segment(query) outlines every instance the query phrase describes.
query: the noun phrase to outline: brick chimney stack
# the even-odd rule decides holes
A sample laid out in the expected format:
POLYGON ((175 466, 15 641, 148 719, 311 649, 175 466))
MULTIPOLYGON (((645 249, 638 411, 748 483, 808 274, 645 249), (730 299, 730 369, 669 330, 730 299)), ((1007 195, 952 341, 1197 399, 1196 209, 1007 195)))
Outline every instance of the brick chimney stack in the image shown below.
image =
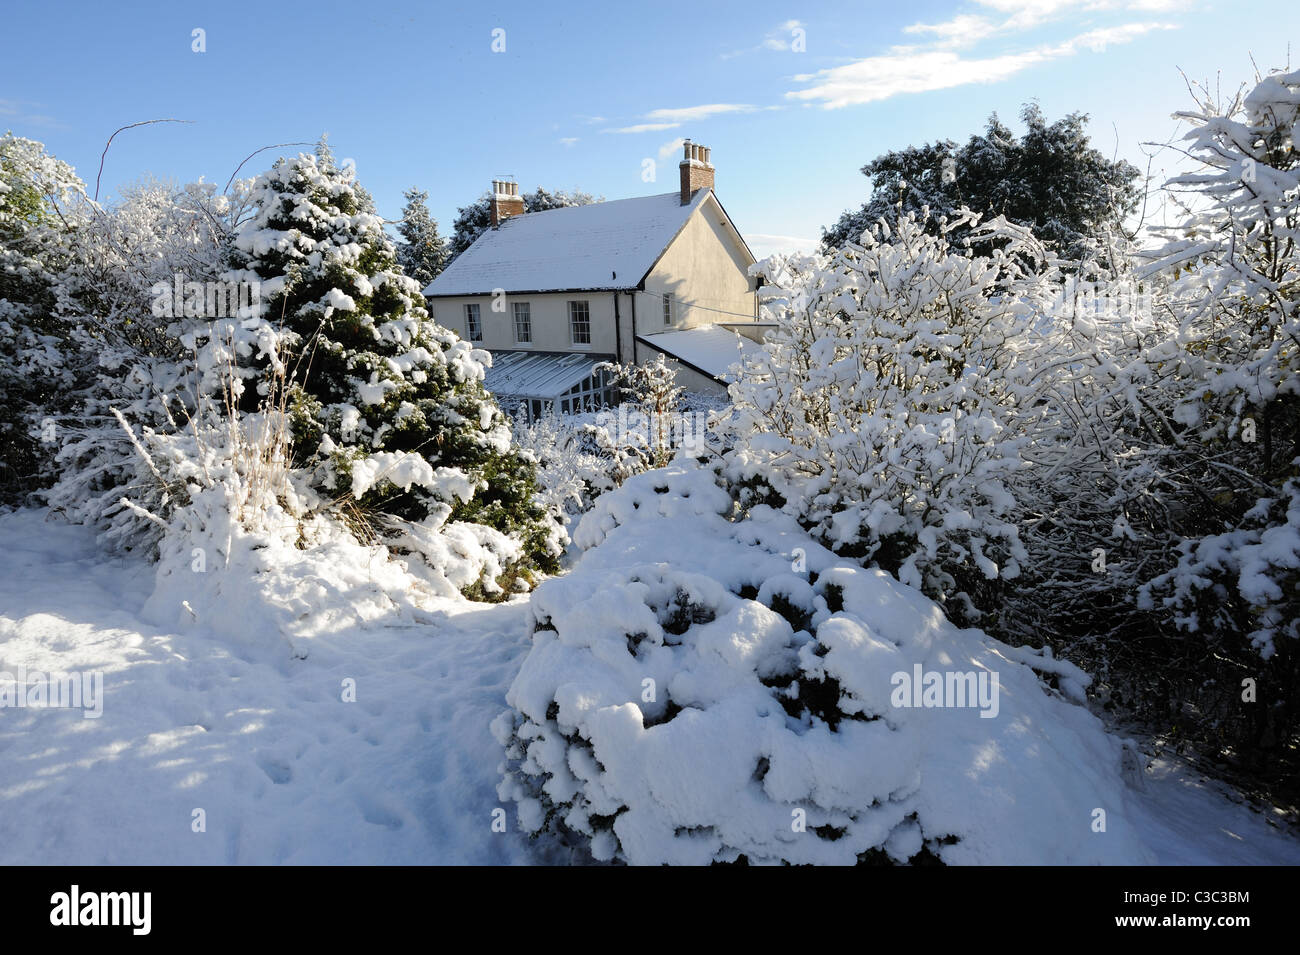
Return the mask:
POLYGON ((684 143, 684 158, 679 165, 681 188, 681 204, 686 206, 700 189, 714 187, 714 167, 710 161, 711 150, 688 139, 684 143))
POLYGON ((493 180, 493 194, 490 200, 490 221, 493 228, 509 217, 521 215, 525 212, 523 198, 518 194, 518 183, 498 180, 493 180))

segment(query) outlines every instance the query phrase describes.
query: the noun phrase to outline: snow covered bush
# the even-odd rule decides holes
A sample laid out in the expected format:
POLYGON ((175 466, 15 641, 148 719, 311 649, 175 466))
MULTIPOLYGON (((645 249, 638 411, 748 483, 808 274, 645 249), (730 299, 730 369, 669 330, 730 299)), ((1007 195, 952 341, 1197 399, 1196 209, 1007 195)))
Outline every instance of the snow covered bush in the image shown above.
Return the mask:
POLYGON ((594 858, 639 864, 923 862, 966 863, 1133 863, 1150 859, 1130 828, 1122 746, 1079 704, 1088 677, 1048 654, 1003 645, 977 630, 958 630, 933 602, 885 573, 836 556, 811 539, 791 516, 761 504, 734 518, 734 500, 716 471, 681 460, 636 477, 600 499, 574 534, 585 553, 569 575, 544 582, 532 596, 533 646, 506 698, 511 707, 493 725, 507 755, 499 796, 516 803, 521 828, 588 849, 594 858), (1093 831, 1098 809, 1104 810, 1105 832, 1093 831))
POLYGON ((1139 585, 1165 567, 1170 556, 1169 514, 1160 497, 1169 471, 1168 451, 1158 431, 1173 409, 1164 381, 1170 375, 1148 353, 1174 330, 1162 312, 1152 307, 1151 282, 1137 282, 1125 253, 1112 249, 1107 259, 1118 264, 1084 278, 1067 278, 1029 332, 1022 359, 1032 369, 1036 399, 1026 426, 1029 440, 1024 456, 1030 466, 1020 471, 1013 485, 1020 538, 1031 558, 1020 583, 988 625, 1017 640, 1036 643, 1050 634, 1084 635, 1150 629, 1150 618, 1138 611, 1134 599, 1139 585))
POLYGON ((1213 759, 1218 772, 1228 765, 1242 785, 1294 786, 1296 733, 1300 725, 1300 658, 1290 637, 1300 616, 1300 538, 1297 534, 1297 371, 1296 280, 1297 166, 1294 145, 1297 86, 1294 76, 1270 76, 1220 109, 1207 95, 1190 114, 1192 153, 1206 161, 1201 171, 1174 179, 1169 188, 1186 194, 1187 221, 1167 230, 1165 247, 1139 255, 1122 236, 1097 237, 1110 243, 1101 267, 1063 286, 1038 324, 1026 360, 1034 369, 1041 409, 1014 489, 1020 537, 1030 556, 1023 578, 985 625, 1008 641, 1052 645, 1095 676, 1090 692, 1106 710, 1213 759))
POLYGON ((663 466, 675 454, 674 441, 673 416, 679 412, 686 389, 676 383, 676 371, 666 363, 664 355, 659 353, 653 361, 640 364, 603 363, 600 367, 610 371, 613 383, 619 390, 624 401, 632 403, 647 418, 648 444, 654 466, 663 466))
POLYGON ((40 143, 8 133, 0 138, 0 503, 18 503, 30 491, 46 483, 55 440, 53 418, 67 407, 67 392, 74 379, 75 362, 69 362, 63 340, 64 329, 55 313, 59 275, 67 255, 68 231, 63 211, 84 189, 70 166, 47 154, 40 143))
POLYGON ((209 320, 191 295, 187 309, 184 288, 205 289, 223 274, 228 237, 246 212, 246 183, 237 183, 229 196, 217 193, 213 185, 199 182, 180 188, 151 180, 125 188, 120 201, 104 208, 87 200, 78 208, 79 222, 69 242, 70 253, 59 280, 57 313, 63 329, 62 347, 75 358, 77 372, 63 414, 56 419, 57 480, 46 495, 51 507, 72 520, 98 527, 102 544, 111 550, 154 549, 161 527, 121 504, 123 497, 152 494, 157 485, 118 419, 122 415, 132 428, 165 433, 184 431, 204 400, 218 400, 229 376, 228 348, 246 335, 240 322, 209 320), (206 347, 209 337, 221 340, 217 350, 206 347))
POLYGON ((773 285, 765 293, 780 296, 768 306, 778 325, 762 352, 746 360, 740 380, 730 387, 738 445, 728 456, 728 477, 796 517, 815 538, 839 553, 871 561, 944 603, 956 619, 975 619, 994 584, 1017 576, 1027 556, 1013 521, 1012 478, 1022 466, 1021 453, 1035 405, 1030 369, 1020 362, 1032 320, 1049 297, 1052 272, 1046 252, 1026 231, 1000 220, 983 223, 966 211, 929 234, 924 221, 908 215, 893 231, 883 223, 832 255, 769 262, 761 269, 773 285), (956 226, 971 227, 970 237, 996 239, 999 247, 987 257, 952 250, 945 233, 956 226))
POLYGON ((1150 270, 1175 273, 1167 306, 1178 321, 1178 332, 1155 354, 1177 369, 1173 438, 1201 520, 1186 526, 1177 566, 1149 583, 1142 594, 1148 605, 1157 601, 1179 613, 1178 624, 1192 631, 1243 633, 1266 659, 1276 651, 1279 638, 1300 638, 1300 527, 1295 494, 1300 471, 1300 185, 1300 72, 1267 75, 1223 105, 1203 92, 1195 109, 1177 115, 1192 124, 1189 152, 1202 162, 1202 170, 1172 179, 1170 188, 1191 193, 1193 213, 1170 234, 1150 270))
POLYGON ((640 441, 619 442, 609 428, 592 423, 589 415, 562 415, 548 414, 535 421, 515 421, 514 443, 535 461, 539 499, 550 514, 567 526, 577 517, 586 512, 600 495, 618 486, 629 477, 650 468, 651 456, 648 444, 640 441))
POLYGON ((539 497, 549 512, 568 526, 589 510, 600 495, 621 485, 630 477, 663 464, 679 454, 697 455, 715 452, 732 438, 726 430, 726 402, 718 396, 686 392, 675 384, 674 372, 661 361, 635 368, 610 364, 625 384, 635 385, 622 393, 628 400, 615 407, 569 415, 548 414, 535 421, 516 420, 514 442, 536 460, 539 497))

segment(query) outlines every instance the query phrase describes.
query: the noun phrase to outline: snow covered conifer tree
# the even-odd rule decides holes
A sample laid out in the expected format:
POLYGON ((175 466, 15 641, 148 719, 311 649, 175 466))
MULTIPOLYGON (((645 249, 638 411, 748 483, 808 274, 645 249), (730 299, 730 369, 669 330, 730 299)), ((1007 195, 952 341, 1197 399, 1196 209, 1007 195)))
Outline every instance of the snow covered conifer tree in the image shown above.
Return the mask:
POLYGON ((407 200, 402 219, 397 228, 404 240, 398 251, 398 260, 404 272, 423 288, 444 269, 448 256, 448 246, 446 240, 439 234, 436 220, 431 217, 427 204, 428 192, 412 188, 403 193, 407 200))
MULTIPOLYGON (((235 234, 232 279, 260 281, 262 328, 278 339, 274 357, 264 352, 254 362, 259 391, 265 395, 274 367, 284 363, 296 465, 311 470, 313 487, 331 499, 355 502, 384 529, 417 534, 452 521, 505 535, 498 547, 516 551, 507 562, 517 571, 554 566, 557 530, 535 499, 533 466, 511 444, 510 426, 483 386, 485 354, 429 320, 418 285, 398 269, 395 248, 355 184, 354 171, 304 154, 280 161, 253 185, 256 212, 235 234)), ((483 581, 486 592, 496 592, 495 581, 483 581)), ((244 398, 251 406, 259 399, 249 390, 244 398)))

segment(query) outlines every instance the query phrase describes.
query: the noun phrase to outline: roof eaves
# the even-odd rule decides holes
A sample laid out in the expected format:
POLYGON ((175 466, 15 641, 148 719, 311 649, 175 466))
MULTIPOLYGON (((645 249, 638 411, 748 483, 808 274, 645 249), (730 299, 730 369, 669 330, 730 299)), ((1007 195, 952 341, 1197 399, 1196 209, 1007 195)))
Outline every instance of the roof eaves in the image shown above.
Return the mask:
MULTIPOLYGON (((628 293, 638 290, 635 286, 610 286, 604 287, 563 288, 549 289, 502 289, 508 295, 526 295, 586 293, 628 293)), ((450 298, 468 298, 491 297, 495 294, 492 290, 480 292, 457 292, 430 294, 423 295, 427 299, 450 298)))

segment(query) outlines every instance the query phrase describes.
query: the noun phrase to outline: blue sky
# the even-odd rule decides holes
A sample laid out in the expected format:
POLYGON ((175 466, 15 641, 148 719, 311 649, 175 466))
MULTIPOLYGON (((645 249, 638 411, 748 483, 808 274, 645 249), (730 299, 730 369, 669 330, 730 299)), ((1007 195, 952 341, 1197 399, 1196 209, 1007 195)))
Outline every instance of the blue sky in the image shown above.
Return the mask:
MULTIPOLYGON (((859 167, 885 150, 945 137, 964 141, 994 111, 1011 121, 1028 99, 1037 99, 1051 120, 1073 109, 1088 112, 1095 145, 1146 167, 1142 141, 1167 140, 1177 127, 1169 114, 1190 104, 1179 67, 1194 79, 1221 79, 1226 90, 1250 78, 1253 69, 1285 66, 1289 41, 1300 39, 1300 4, 1287 0, 967 0, 963 2, 724 2, 447 4, 424 2, 77 2, 8 0, 0 19, 0 127, 44 142, 93 186, 105 140, 119 125, 166 116, 192 121, 127 130, 115 140, 105 162, 101 198, 146 173, 186 182, 201 177, 223 184, 246 155, 264 145, 328 136, 338 158, 352 158, 385 217, 400 214, 402 190, 414 184, 429 192, 431 210, 447 233, 457 208, 482 194, 492 178, 512 174, 524 187, 579 188, 611 199, 676 190, 681 136, 712 147, 717 193, 757 254, 808 244, 847 207, 859 205, 869 190, 859 167), (194 29, 203 29, 206 52, 192 51, 194 29), (656 182, 643 181, 646 159, 655 161, 656 182), (497 29, 504 30, 504 52, 492 51, 497 29)), ((251 160, 241 174, 259 172, 277 155, 273 150, 251 160)), ((1171 169, 1174 157, 1165 153, 1154 169, 1171 169)))

